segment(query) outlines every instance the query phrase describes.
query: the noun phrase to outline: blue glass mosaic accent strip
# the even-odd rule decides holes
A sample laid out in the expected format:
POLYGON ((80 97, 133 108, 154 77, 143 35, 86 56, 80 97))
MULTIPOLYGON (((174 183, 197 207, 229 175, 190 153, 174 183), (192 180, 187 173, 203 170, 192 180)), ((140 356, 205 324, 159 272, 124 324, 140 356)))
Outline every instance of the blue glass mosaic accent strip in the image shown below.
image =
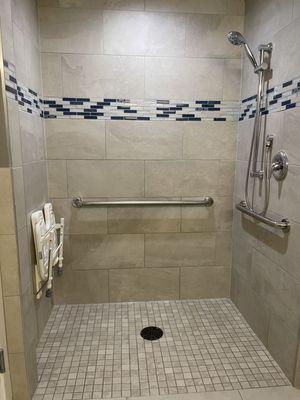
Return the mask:
MULTIPOLYGON (((47 119, 68 118, 94 120, 102 119, 117 120, 129 120, 148 121, 152 120, 169 121, 198 121, 209 120, 218 122, 227 121, 242 121, 247 118, 254 118, 256 113, 256 95, 249 96, 241 101, 227 101, 215 99, 190 100, 152 99, 128 99, 108 98, 98 99, 86 97, 76 97, 70 96, 59 98, 40 98, 36 91, 23 85, 16 80, 14 65, 4 60, 5 83, 6 91, 8 97, 18 102, 21 109, 27 112, 47 119)), ((263 99, 260 111, 262 115, 268 115, 269 113, 286 110, 300 106, 300 76, 268 89, 263 99)))
MULTIPOLYGON (((296 107, 300 107, 300 76, 278 85, 267 90, 265 96, 263 97, 261 111, 262 115, 267 115, 276 112, 284 111, 296 107)), ((245 104, 247 108, 243 108, 239 118, 239 122, 247 118, 252 118, 255 116, 256 104, 256 96, 251 96, 247 98, 242 100, 242 104, 245 104)))

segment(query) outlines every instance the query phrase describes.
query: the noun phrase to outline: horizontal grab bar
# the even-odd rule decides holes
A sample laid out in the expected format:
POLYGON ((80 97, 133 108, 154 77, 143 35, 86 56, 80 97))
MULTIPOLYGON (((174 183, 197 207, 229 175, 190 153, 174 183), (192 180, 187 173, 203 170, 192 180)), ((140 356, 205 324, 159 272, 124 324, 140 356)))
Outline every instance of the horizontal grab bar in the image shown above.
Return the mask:
POLYGON ((122 201, 86 201, 79 197, 73 198, 72 203, 73 207, 79 208, 84 207, 99 207, 122 206, 204 206, 208 207, 212 206, 214 201, 212 197, 207 196, 200 200, 144 200, 122 201))
POLYGON ((248 208, 245 201, 243 201, 238 204, 236 204, 236 208, 243 213, 248 215, 252 217, 258 221, 264 223, 269 226, 286 231, 290 230, 290 224, 288 219, 283 219, 280 221, 278 221, 268 218, 257 213, 248 208))

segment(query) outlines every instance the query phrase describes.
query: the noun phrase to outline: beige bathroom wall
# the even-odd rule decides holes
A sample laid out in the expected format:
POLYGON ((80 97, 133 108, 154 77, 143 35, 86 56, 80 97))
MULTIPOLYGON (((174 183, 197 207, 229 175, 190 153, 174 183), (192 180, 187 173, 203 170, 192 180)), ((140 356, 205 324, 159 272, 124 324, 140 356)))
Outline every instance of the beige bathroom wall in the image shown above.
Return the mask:
MULTIPOLYGON (((45 123, 49 181, 49 194, 53 201, 57 216, 66 218, 65 272, 63 276, 55 281, 55 303, 78 303, 162 299, 225 297, 229 295, 231 259, 232 198, 237 124, 233 122, 116 121, 65 119, 47 119, 45 123), (71 206, 72 197, 107 199, 194 199, 210 194, 216 200, 212 208, 172 207, 130 207, 76 209, 71 206)), ((42 64, 43 95, 50 97, 92 97, 193 100, 198 99, 238 100, 240 96, 240 50, 227 42, 226 33, 232 29, 243 30, 243 1, 224 1, 140 1, 39 1, 39 11, 42 64)))
MULTIPOLYGON (((0 257, 4 303, 8 343, 8 352, 13 393, 13 400, 29 400, 34 392, 37 380, 36 361, 36 347, 44 326, 48 318, 52 305, 52 301, 44 296, 37 302, 34 295, 33 274, 35 259, 31 229, 30 215, 33 211, 42 207, 48 196, 45 154, 44 128, 42 119, 23 111, 13 99, 7 97, 6 102, 7 131, 9 163, 1 171, 1 197, 0 218, 1 222, 0 245, 0 257)), ((0 0, 0 11, 1 33, 3 44, 3 55, 4 59, 14 65, 16 70, 16 77, 19 83, 41 94, 41 80, 37 12, 37 6, 35 0, 0 0)))
MULTIPOLYGON (((289 155, 289 172, 284 182, 277 182, 272 176, 268 214, 278 219, 287 218, 291 221, 291 231, 287 234, 283 234, 256 223, 241 215, 238 211, 234 211, 233 238, 233 263, 231 297, 247 320, 292 382, 299 385, 299 372, 295 368, 297 361, 300 300, 299 236, 300 230, 299 197, 300 173, 300 150, 299 133, 300 115, 299 108, 269 114, 264 118, 263 127, 264 133, 274 135, 273 155, 283 148, 289 155)), ((245 35, 253 49, 257 49, 258 44, 272 42, 274 47, 271 62, 273 73, 269 88, 299 76, 300 56, 300 44, 298 39, 300 34, 299 1, 273 0, 269 1, 255 0, 246 2, 245 27, 245 35)), ((234 202, 238 202, 244 199, 244 187, 248 155, 254 120, 247 119, 239 124, 234 202)), ((242 98, 255 94, 257 82, 248 60, 244 58, 242 78, 242 98)), ((261 196, 256 192, 257 204, 261 204, 261 196)))

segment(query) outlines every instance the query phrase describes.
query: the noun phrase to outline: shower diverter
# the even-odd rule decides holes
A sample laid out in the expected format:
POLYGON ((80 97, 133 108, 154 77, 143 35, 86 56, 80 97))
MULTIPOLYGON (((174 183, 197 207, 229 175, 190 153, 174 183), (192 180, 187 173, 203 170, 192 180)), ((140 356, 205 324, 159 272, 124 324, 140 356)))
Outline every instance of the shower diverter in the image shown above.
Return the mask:
POLYGON ((31 218, 36 256, 35 274, 36 290, 36 297, 40 298, 42 294, 42 289, 47 285, 46 296, 50 297, 52 293, 53 267, 58 264, 58 273, 60 276, 62 272, 63 250, 64 219, 62 217, 59 224, 56 223, 52 205, 50 202, 44 205, 44 213, 40 210, 32 213, 31 218), (59 241, 57 232, 59 229, 59 241))

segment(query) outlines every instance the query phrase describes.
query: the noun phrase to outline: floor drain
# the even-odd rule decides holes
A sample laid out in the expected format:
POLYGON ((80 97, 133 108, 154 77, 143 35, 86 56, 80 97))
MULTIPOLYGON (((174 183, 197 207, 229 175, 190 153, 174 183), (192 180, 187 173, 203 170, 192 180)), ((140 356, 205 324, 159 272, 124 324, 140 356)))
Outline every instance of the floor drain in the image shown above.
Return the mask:
POLYGON ((146 339, 144 340, 149 340, 151 341, 160 339, 163 335, 163 330, 157 327, 153 326, 149 326, 142 329, 140 335, 141 333, 142 338, 146 339))

